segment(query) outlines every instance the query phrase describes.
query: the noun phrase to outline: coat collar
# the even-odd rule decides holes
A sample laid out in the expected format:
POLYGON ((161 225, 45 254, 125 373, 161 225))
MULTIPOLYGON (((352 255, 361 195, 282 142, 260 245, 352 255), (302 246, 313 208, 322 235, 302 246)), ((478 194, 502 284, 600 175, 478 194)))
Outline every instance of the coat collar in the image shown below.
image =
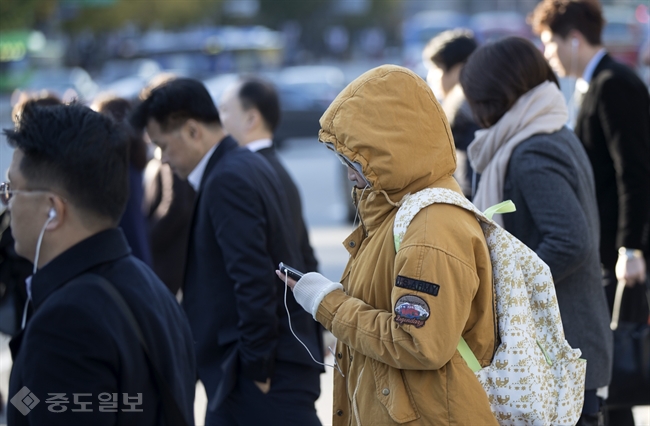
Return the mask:
POLYGON ((227 136, 221 140, 218 145, 214 152, 210 158, 207 164, 201 180, 201 184, 197 192, 199 195, 204 185, 206 180, 210 174, 210 172, 223 156, 228 152, 238 147, 237 143, 231 136, 227 136))
POLYGON ((32 279, 32 299, 35 310, 55 291, 66 283, 90 269, 107 262, 114 261, 130 254, 131 250, 121 229, 113 228, 98 233, 78 243, 61 254, 51 261, 36 273, 32 279))
POLYGON ((591 83, 596 78, 598 74, 608 68, 613 60, 612 59, 609 54, 605 53, 605 54, 596 66, 591 77, 591 83))

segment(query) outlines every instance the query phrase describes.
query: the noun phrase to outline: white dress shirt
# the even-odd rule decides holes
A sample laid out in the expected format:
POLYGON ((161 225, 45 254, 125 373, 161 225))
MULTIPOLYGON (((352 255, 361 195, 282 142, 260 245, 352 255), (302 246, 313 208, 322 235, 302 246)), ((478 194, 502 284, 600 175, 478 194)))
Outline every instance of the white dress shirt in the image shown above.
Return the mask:
POLYGON ((218 145, 219 144, 215 144, 204 156, 201 160, 188 176, 187 180, 196 192, 200 191, 199 190, 203 175, 207 166, 208 161, 214 152, 218 145))
POLYGON ((246 147, 248 149, 252 152, 256 152, 262 149, 266 148, 270 148, 272 145, 272 140, 270 139, 258 139, 260 140, 253 141, 247 144, 246 147))

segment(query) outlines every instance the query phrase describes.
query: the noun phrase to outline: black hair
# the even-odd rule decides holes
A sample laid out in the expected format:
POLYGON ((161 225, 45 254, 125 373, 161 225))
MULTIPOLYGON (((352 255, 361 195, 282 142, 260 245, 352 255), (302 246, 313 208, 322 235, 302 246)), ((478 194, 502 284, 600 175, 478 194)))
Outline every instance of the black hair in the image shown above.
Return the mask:
POLYGON ((45 91, 40 93, 32 94, 22 93, 18 101, 12 110, 12 119, 16 124, 19 120, 23 110, 28 103, 30 103, 41 106, 48 106, 61 105, 62 101, 55 94, 45 91))
POLYGON ((23 110, 18 123, 14 130, 5 129, 4 133, 10 146, 21 150, 25 154, 18 168, 31 186, 62 192, 62 196, 70 203, 92 215, 118 223, 124 210, 128 196, 128 165, 127 142, 124 132, 109 118, 79 104, 47 106, 41 106, 28 102, 23 110))
POLYGON ((238 96, 242 106, 246 110, 253 108, 257 109, 262 116, 268 130, 274 132, 280 121, 281 114, 280 109, 280 104, 277 92, 275 88, 271 83, 256 77, 247 77, 242 79, 239 87, 238 96))
POLYGON ((465 63, 470 55, 475 51, 478 45, 471 30, 461 29, 455 29, 440 33, 429 41, 423 52, 423 59, 433 64, 444 71, 447 71, 456 65, 461 63, 465 63))
POLYGON ((509 110, 522 95, 546 81, 553 82, 559 87, 557 78, 543 55, 531 41, 518 37, 508 37, 480 47, 469 59, 460 74, 460 82, 468 102, 479 125, 485 128, 492 126, 509 110))
POLYGON ((219 115, 213 100, 204 85, 198 80, 187 78, 174 78, 154 88, 142 102, 136 107, 131 116, 130 121, 134 128, 140 130, 145 128, 150 118, 155 119, 164 131, 170 131, 181 126, 190 118, 206 124, 221 124, 219 115))

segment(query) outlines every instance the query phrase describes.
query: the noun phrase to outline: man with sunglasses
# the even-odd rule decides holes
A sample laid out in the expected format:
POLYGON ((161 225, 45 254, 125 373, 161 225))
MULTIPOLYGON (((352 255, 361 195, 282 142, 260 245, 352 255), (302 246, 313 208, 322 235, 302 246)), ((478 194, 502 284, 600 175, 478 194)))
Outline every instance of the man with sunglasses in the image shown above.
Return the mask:
POLYGON ((14 151, 8 174, 9 181, 0 185, 0 200, 11 211, 11 226, 17 253, 34 263, 33 274, 26 281, 28 299, 23 312, 21 330, 10 342, 13 364, 9 387, 8 423, 14 425, 47 424, 193 424, 195 364, 191 334, 187 320, 173 296, 147 266, 132 255, 123 233, 117 226, 127 201, 127 139, 111 120, 81 105, 40 106, 27 104, 15 129, 4 132, 14 151))

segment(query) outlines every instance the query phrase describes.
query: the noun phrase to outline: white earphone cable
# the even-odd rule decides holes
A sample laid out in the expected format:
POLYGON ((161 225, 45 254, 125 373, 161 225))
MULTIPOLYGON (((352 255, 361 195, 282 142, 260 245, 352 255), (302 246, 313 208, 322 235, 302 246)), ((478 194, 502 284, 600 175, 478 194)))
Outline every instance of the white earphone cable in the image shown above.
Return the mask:
POLYGON ((320 362, 316 360, 309 349, 303 341, 297 336, 292 327, 291 318, 290 312, 287 305, 288 279, 287 275, 285 275, 284 301, 285 308, 288 318, 288 322, 290 330, 296 340, 298 340, 301 344, 307 351, 314 362, 320 365, 329 367, 334 368, 344 377, 345 377, 336 359, 335 353, 333 349, 328 346, 328 348, 332 354, 334 358, 334 365, 329 364, 320 362))

